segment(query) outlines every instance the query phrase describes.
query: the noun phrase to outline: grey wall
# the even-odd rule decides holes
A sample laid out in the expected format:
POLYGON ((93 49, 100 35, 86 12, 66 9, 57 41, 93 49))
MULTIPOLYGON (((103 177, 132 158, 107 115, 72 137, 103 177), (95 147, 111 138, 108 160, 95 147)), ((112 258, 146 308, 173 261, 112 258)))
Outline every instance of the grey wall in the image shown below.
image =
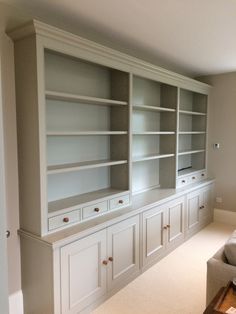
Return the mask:
POLYGON ((231 73, 203 77, 199 78, 203 81, 212 85, 213 87, 209 101, 209 141, 208 168, 211 175, 216 178, 216 196, 221 197, 222 199, 222 203, 216 203, 215 207, 219 209, 223 209, 231 211, 236 211, 236 72, 231 73), (213 149, 213 143, 220 143, 220 150, 213 149))

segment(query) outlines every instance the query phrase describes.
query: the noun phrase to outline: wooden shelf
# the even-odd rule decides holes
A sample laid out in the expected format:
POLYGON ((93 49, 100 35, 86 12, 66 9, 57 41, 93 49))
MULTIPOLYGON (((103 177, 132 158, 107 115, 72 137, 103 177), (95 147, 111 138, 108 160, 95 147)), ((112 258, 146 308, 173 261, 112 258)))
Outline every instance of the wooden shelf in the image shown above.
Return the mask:
POLYGON ((193 115, 206 116, 206 113, 198 112, 189 111, 183 110, 179 110, 179 113, 182 114, 189 115, 193 115))
POLYGON ((150 106, 142 105, 133 105, 133 108, 138 110, 149 111, 154 111, 169 112, 176 112, 176 110, 171 108, 161 107, 150 106))
POLYGON ((143 156, 133 157, 133 162, 138 162, 152 160, 164 158, 167 158, 175 156, 175 154, 171 153, 169 154, 163 154, 149 155, 143 156))
POLYGON ((143 131, 139 132, 135 131, 134 133, 133 131, 133 135, 174 135, 175 133, 176 132, 168 131, 143 131))
POLYGON ((102 167, 118 165, 127 163, 127 160, 116 160, 118 161, 110 160, 97 160, 95 161, 91 161, 75 163, 67 164, 56 165, 48 166, 47 169, 47 173, 50 174, 57 174, 67 172, 71 172, 76 171, 89 169, 102 167))
POLYGON ((78 136, 101 135, 124 135, 129 133, 126 131, 78 131, 74 132, 70 131, 49 131, 48 133, 47 131, 47 136, 78 136))
POLYGON ((129 104, 125 101, 121 101, 108 99, 92 97, 86 96, 78 95, 67 93, 58 92, 54 91, 46 91, 45 95, 46 97, 46 99, 58 100, 71 102, 75 102, 87 104, 107 106, 126 106, 129 104))
POLYGON ((205 152, 205 149, 200 149, 202 150, 188 150, 180 151, 178 154, 179 156, 184 155, 193 154, 198 153, 205 152))
POLYGON ((91 202, 95 200, 114 196, 115 197, 124 194, 128 192, 128 190, 123 190, 108 188, 109 189, 104 189, 95 191, 66 198, 54 201, 48 203, 48 212, 50 213, 63 210, 64 209, 75 209, 80 208, 81 204, 91 202))
POLYGON ((189 133, 189 135, 194 134, 206 134, 206 132, 204 131, 179 131, 179 134, 183 134, 184 136, 184 134, 188 135, 189 133))

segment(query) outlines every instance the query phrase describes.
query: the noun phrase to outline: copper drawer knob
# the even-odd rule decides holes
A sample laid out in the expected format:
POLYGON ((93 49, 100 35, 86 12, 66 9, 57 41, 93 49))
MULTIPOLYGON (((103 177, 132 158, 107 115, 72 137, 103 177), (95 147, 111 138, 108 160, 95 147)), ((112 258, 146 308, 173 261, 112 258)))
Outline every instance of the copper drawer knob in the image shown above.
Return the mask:
POLYGON ((94 208, 95 213, 96 212, 99 212, 101 210, 98 208, 94 208))
POLYGON ((111 262, 113 262, 113 257, 109 257, 108 260, 111 262))
POLYGON ((119 204, 123 204, 124 201, 123 200, 119 200, 118 202, 119 204))
POLYGON ((106 261, 105 259, 102 263, 103 265, 107 265, 108 263, 107 259, 106 261))
POLYGON ((63 218, 63 222, 68 223, 69 222, 69 218, 68 217, 64 217, 66 218, 63 218))

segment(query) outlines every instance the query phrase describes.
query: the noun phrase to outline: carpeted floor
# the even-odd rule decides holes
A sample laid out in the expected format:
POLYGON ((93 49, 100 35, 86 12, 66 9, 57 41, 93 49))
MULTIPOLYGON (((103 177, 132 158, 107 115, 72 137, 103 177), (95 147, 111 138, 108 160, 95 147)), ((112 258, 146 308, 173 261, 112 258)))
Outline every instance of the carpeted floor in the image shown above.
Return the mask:
POLYGON ((92 314, 201 314, 205 308, 206 280, 206 262, 224 243, 230 234, 235 228, 231 226, 216 223, 212 223, 159 262, 144 273, 95 310, 92 314))

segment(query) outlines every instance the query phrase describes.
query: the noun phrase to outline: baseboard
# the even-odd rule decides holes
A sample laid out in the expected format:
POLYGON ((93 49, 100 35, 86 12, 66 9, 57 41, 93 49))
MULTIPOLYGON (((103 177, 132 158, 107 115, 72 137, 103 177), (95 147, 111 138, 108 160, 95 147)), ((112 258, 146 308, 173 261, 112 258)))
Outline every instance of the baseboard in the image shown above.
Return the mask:
POLYGON ((9 314, 24 314, 23 311, 23 297, 22 290, 20 290, 15 293, 11 294, 9 297, 9 314))
POLYGON ((220 209, 214 209, 214 222, 218 222, 227 224, 231 225, 236 226, 236 212, 229 211, 220 209))

